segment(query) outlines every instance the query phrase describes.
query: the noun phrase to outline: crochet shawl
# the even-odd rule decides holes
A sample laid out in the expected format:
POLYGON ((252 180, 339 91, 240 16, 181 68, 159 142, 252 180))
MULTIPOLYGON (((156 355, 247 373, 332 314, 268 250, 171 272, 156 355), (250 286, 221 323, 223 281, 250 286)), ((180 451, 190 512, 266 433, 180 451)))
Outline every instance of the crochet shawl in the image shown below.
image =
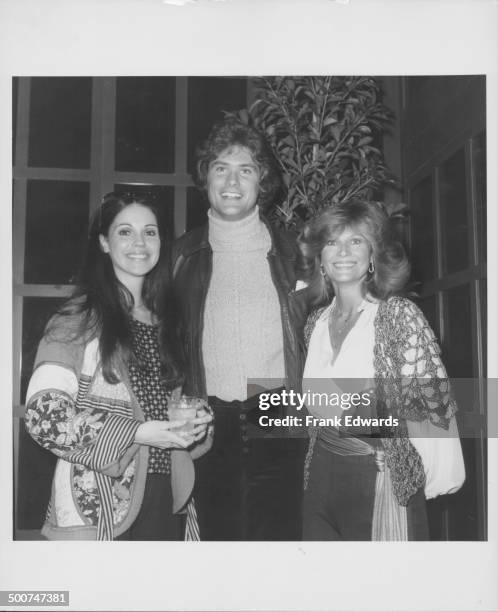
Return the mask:
MULTIPOLYGON (((433 332, 420 309, 406 297, 392 297, 380 303, 374 323, 375 331, 374 364, 377 410, 378 416, 382 418, 392 416, 400 419, 399 427, 390 429, 384 428, 382 441, 387 465, 390 469, 393 491, 399 504, 405 506, 413 494, 425 484, 425 474, 421 458, 409 440, 406 424, 406 419, 418 421, 428 420, 436 426, 448 429, 450 419, 456 413, 456 404, 451 394, 448 378, 440 357, 440 349, 433 332)), ((305 464, 305 488, 309 477, 309 469, 319 428, 313 426, 310 430, 310 442, 305 464)), ((307 347, 316 322, 326 307, 314 310, 309 316, 304 330, 305 340, 307 347)))

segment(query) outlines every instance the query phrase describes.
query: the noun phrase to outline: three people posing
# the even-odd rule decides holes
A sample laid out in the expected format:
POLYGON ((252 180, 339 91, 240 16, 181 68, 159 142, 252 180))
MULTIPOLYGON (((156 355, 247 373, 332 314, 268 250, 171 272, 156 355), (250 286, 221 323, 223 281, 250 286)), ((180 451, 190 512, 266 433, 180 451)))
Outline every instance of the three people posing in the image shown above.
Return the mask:
POLYGON ((177 239, 170 262, 168 237, 151 200, 132 194, 106 196, 91 227, 86 263, 73 296, 50 323, 40 345, 27 397, 26 426, 36 441, 59 456, 44 534, 49 538, 106 539, 199 539, 210 540, 389 539, 426 539, 427 533, 423 489, 428 497, 458 489, 463 480, 463 464, 456 436, 433 445, 434 430, 456 432, 455 412, 435 338, 420 310, 402 294, 410 269, 402 247, 389 236, 387 217, 375 204, 358 202, 332 208, 305 225, 298 246, 293 235, 271 227, 264 211, 273 204, 280 184, 273 157, 260 133, 231 119, 215 126, 198 152, 197 179, 209 202, 208 223, 177 239), (311 303, 325 307, 311 312, 306 329, 307 356, 305 379, 361 378, 375 381, 378 411, 401 417, 401 435, 357 436, 327 428, 312 429, 305 471, 304 534, 301 510, 305 438, 258 429, 258 395, 247 384, 253 378, 265 391, 284 387, 300 391, 305 357, 303 330, 311 303), (211 410, 200 411, 191 434, 180 433, 178 422, 169 422, 168 403, 180 393, 206 398, 211 410), (299 261, 302 275, 310 287, 297 290, 299 261))

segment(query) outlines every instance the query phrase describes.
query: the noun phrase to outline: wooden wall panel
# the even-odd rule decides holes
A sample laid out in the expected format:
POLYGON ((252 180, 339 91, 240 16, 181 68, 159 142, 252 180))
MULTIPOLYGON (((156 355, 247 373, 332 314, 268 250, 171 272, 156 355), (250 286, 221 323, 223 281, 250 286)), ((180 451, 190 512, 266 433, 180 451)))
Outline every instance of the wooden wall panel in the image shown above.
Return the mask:
POLYGON ((450 154, 460 146, 463 141, 485 129, 486 114, 485 109, 485 77, 479 76, 441 77, 427 77, 427 81, 411 95, 407 94, 402 126, 405 177, 409 183, 416 182, 421 175, 450 154))

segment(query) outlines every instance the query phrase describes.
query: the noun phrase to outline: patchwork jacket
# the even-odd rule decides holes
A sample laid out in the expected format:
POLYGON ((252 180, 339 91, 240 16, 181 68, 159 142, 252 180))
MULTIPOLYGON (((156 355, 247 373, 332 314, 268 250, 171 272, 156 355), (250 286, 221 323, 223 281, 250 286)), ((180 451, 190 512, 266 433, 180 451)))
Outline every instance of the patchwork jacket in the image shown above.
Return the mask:
MULTIPOLYGON (((35 441, 58 456, 53 482, 50 502, 42 532, 48 539, 111 540, 128 529, 136 518, 142 502, 148 463, 148 446, 133 443, 138 426, 145 420, 139 403, 133 393, 124 363, 120 368, 120 383, 114 384, 106 383, 99 365, 98 338, 76 341, 70 339, 79 322, 78 317, 57 317, 49 325, 50 331, 41 341, 35 361, 34 371, 27 390, 25 421, 26 428, 35 441)), ((194 469, 191 452, 185 450, 171 450, 171 475, 174 513, 187 513, 187 526, 185 539, 199 539, 195 510, 191 497, 194 481, 194 469)), ((195 448, 195 457, 206 451, 211 441, 207 439, 195 448)))

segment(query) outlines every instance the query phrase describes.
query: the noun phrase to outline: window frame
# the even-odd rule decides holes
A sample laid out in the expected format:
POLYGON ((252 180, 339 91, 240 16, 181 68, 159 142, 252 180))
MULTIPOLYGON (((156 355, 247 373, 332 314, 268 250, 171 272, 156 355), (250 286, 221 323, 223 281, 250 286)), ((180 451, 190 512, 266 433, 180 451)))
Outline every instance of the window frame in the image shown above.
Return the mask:
MULTIPOLYGON (((89 183, 89 218, 93 214, 103 194, 112 191, 117 184, 161 186, 172 186, 174 190, 174 233, 176 237, 186 232, 187 216, 187 189, 196 186, 187 170, 188 150, 188 76, 175 76, 175 173, 124 172, 115 170, 115 146, 116 100, 117 77, 92 77, 90 155, 90 165, 88 169, 74 169, 46 167, 29 167, 28 160, 31 77, 17 77, 17 98, 15 134, 15 155, 13 163, 13 393, 14 479, 14 539, 37 539, 38 530, 18 529, 17 497, 19 490, 19 439, 25 406, 21 404, 21 393, 23 301, 25 297, 68 297, 73 286, 69 284, 29 284, 24 282, 24 271, 27 183, 32 179, 66 181, 84 181, 89 183)), ((253 97, 253 88, 250 78, 246 78, 246 104, 250 104, 253 97)))

